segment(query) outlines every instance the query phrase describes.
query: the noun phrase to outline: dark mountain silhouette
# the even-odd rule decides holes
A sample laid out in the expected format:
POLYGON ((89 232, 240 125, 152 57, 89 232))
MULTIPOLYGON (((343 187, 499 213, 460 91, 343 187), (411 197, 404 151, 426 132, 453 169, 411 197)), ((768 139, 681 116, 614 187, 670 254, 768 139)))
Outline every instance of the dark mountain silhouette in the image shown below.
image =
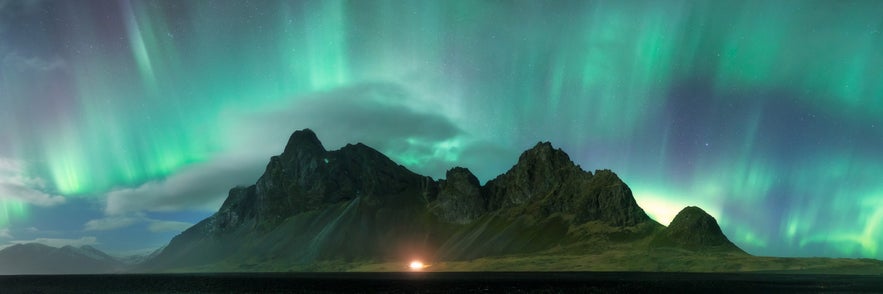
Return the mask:
POLYGON ((69 246, 58 248, 36 243, 15 244, 0 251, 0 274, 82 274, 111 273, 120 271, 124 268, 124 264, 94 247, 86 246, 77 247, 69 246))
POLYGON ((668 229, 649 218, 637 204, 628 186, 611 170, 585 171, 573 163, 565 152, 544 141, 524 152, 510 170, 482 185, 468 169, 456 166, 447 172, 446 179, 437 181, 414 173, 364 144, 347 145, 339 150, 327 151, 312 131, 306 129, 293 133, 282 154, 271 158, 266 170, 254 186, 233 188, 218 212, 176 236, 162 252, 144 264, 142 270, 320 270, 345 269, 355 263, 397 262, 415 257, 439 261, 455 261, 543 252, 547 254, 585 254, 626 244, 630 247, 647 249, 649 245, 699 251, 711 247, 742 252, 725 238, 712 217, 686 209, 668 229))
POLYGON ((704 251, 713 250, 724 250, 729 251, 740 250, 737 246, 732 243, 722 232, 716 220, 699 207, 689 206, 679 212, 662 234, 657 235, 651 243, 656 246, 674 246, 687 249, 704 251))

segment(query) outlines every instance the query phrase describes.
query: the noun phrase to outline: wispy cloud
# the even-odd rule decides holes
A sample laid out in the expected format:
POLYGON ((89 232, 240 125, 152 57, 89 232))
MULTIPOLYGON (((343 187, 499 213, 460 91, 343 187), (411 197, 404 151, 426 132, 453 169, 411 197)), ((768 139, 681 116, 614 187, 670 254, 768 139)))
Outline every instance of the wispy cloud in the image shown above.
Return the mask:
POLYGON ((37 57, 30 57, 14 52, 5 55, 2 60, 3 68, 21 71, 37 71, 46 72, 63 69, 67 66, 67 63, 59 57, 54 57, 49 59, 45 59, 37 57))
MULTIPOLYGON (((260 112, 232 112, 224 114, 230 124, 219 127, 228 132, 226 136, 230 142, 229 149, 207 161, 192 165, 161 180, 149 182, 137 187, 114 190, 106 194, 105 218, 92 220, 83 225, 86 231, 114 230, 145 223, 150 232, 182 231, 193 224, 175 221, 148 219, 143 216, 148 212, 166 212, 196 210, 212 212, 218 209, 233 186, 253 184, 264 170, 270 157, 282 151, 292 130, 306 128, 313 129, 328 149, 336 149, 347 143, 362 142, 385 153, 394 159, 419 159, 418 163, 399 161, 419 173, 438 177, 455 164, 485 162, 491 162, 493 167, 509 165, 517 155, 485 141, 472 139, 447 118, 439 114, 425 111, 428 107, 416 107, 408 104, 407 93, 395 85, 371 84, 297 98, 291 105, 260 112)), ((476 174, 490 176, 494 169, 478 170, 476 174)))
POLYGON ((181 232, 194 225, 191 223, 175 221, 166 221, 152 220, 147 229, 152 232, 181 232))
POLYGON ((38 243, 53 247, 73 246, 76 247, 87 245, 95 245, 99 243, 96 237, 90 236, 86 236, 76 239, 52 238, 38 238, 30 240, 14 240, 7 242, 10 244, 17 244, 38 243))
MULTIPOLYGON (((125 215, 142 212, 197 210, 216 211, 232 186, 253 184, 264 169, 270 157, 282 151, 291 132, 297 129, 310 128, 316 131, 328 149, 335 149, 347 143, 363 142, 380 150, 405 150, 426 153, 424 157, 432 159, 436 150, 406 147, 418 143, 429 146, 455 138, 462 132, 448 119, 438 114, 420 111, 405 103, 407 93, 396 85, 384 84, 371 84, 301 97, 288 106, 257 112, 227 112, 228 124, 220 127, 228 132, 226 136, 230 142, 229 149, 208 161, 190 166, 162 180, 148 182, 138 187, 115 190, 107 193, 105 214, 110 215, 125 215)), ((427 166, 446 166, 430 164, 423 162, 427 166)))
POLYGON ((231 187, 255 181, 265 163, 261 159, 249 157, 249 155, 239 156, 232 154, 219 156, 210 161, 191 166, 163 180, 149 182, 135 188, 114 190, 107 194, 105 211, 106 215, 123 215, 151 211, 166 211, 199 210, 212 211, 217 210, 231 187))
POLYGON ((16 160, 5 158, 0 158, 0 199, 12 199, 39 206, 51 206, 61 204, 65 202, 65 198, 58 195, 54 195, 44 192, 46 185, 44 179, 24 176, 25 172, 24 164, 16 160))
POLYGON ((163 232, 180 232, 188 228, 193 225, 192 223, 167 220, 161 220, 149 218, 141 214, 135 214, 133 215, 113 215, 98 219, 94 219, 89 221, 84 224, 84 231, 107 231, 121 229, 133 226, 133 225, 146 223, 148 231, 156 233, 163 232))
POLYGON ((87 222, 84 226, 84 231, 104 231, 117 229, 131 226, 139 222, 143 219, 135 217, 117 216, 113 216, 104 218, 91 220, 87 222))

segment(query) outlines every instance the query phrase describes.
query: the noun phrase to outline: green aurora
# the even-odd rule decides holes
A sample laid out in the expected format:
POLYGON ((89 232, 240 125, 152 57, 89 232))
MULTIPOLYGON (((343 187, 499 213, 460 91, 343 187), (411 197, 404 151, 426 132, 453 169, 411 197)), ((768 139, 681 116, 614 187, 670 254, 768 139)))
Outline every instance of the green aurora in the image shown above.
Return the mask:
MULTIPOLYGON (((883 1, 862 1, 200 1, 0 2, 0 161, 0 226, 10 236, 33 236, 23 230, 39 220, 42 228, 70 220, 38 211, 90 210, 92 219, 119 217, 158 219, 157 212, 180 212, 167 220, 188 222, 210 214, 210 206, 145 203, 138 209, 118 209, 120 196, 168 184, 184 173, 243 153, 252 163, 238 182, 216 182, 203 201, 218 206, 229 187, 254 180, 268 157, 280 152, 287 134, 280 131, 262 140, 243 140, 248 117, 275 115, 282 109, 295 109, 298 124, 275 126, 283 131, 311 127, 333 148, 359 140, 378 148, 414 171, 438 178, 454 165, 470 167, 483 182, 511 167, 519 152, 538 141, 552 141, 586 169, 612 168, 632 187, 640 205, 664 225, 685 205, 700 205, 714 215, 734 242, 754 255, 883 257, 883 159, 879 155, 883 141, 883 1), (389 117, 365 115, 358 121, 324 119, 325 115, 347 119, 353 99, 338 99, 339 93, 353 94, 367 114, 402 113, 415 116, 414 127, 384 138, 389 117)), ((71 238, 103 232, 86 229, 63 234, 71 238)), ((123 250, 112 238, 99 238, 106 248, 123 250)), ((152 240, 167 241, 167 234, 145 234, 152 240)), ((140 230, 115 235, 145 235, 140 230)))

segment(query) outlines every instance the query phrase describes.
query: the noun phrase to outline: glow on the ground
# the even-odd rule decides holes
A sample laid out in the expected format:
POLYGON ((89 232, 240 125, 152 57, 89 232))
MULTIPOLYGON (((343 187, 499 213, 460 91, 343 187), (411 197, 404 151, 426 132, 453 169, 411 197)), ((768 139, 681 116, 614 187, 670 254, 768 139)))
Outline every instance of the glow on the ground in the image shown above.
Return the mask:
POLYGON ((416 261, 412 261, 409 265, 410 270, 415 271, 419 271, 424 269, 425 267, 425 265, 420 261, 414 260, 416 261))

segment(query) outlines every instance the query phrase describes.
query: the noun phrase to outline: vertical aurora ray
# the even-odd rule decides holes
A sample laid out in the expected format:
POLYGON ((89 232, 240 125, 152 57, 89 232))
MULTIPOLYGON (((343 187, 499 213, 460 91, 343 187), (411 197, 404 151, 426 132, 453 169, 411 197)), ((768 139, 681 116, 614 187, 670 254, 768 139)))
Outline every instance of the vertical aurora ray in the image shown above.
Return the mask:
MULTIPOLYGON (((132 53, 138 66, 138 69, 146 83, 150 85, 149 88, 155 87, 156 79, 150 57, 145 42, 144 35, 150 35, 150 24, 144 26, 145 34, 142 34, 142 30, 136 18, 130 1, 120 1, 123 18, 124 18, 127 35, 132 53)), ((147 18, 140 18, 146 20, 147 18)))
POLYGON ((21 219, 25 219, 28 215, 27 208, 23 202, 11 199, 0 199, 0 228, 6 228, 13 222, 21 219))
POLYGON ((317 5, 321 6, 315 9, 317 13, 308 14, 305 27, 307 42, 307 56, 303 58, 308 60, 310 69, 309 76, 312 89, 319 90, 342 85, 347 81, 346 38, 345 6, 343 0, 323 1, 317 5))
MULTIPOLYGON (((221 127, 232 123, 230 113, 277 109, 307 95, 365 83, 391 83, 402 87, 409 98, 379 97, 377 103, 399 103, 415 110, 444 116, 464 132, 435 141, 415 136, 383 151, 415 170, 430 165, 460 165, 500 173, 510 166, 468 152, 479 141, 514 154, 542 139, 563 148, 585 169, 612 168, 633 188, 640 204, 659 221, 669 220, 684 205, 700 205, 715 216, 731 239, 755 254, 883 257, 880 201, 883 166, 878 154, 883 141, 883 21, 877 15, 883 4, 869 0, 834 3, 827 1, 558 1, 554 2, 418 1, 332 1, 310 2, 272 1, 150 1, 97 2, 88 4, 48 1, 40 20, 14 19, 29 24, 0 30, 0 102, 7 111, 0 115, 0 140, 0 155, 31 163, 26 176, 46 179, 45 192, 87 197, 167 179, 192 166, 211 161, 234 146, 245 146, 236 133, 221 127)), ((5 200, 0 205, 0 225, 28 217, 28 203, 5 200)))
POLYGON ((71 63, 73 90, 63 94, 70 105, 63 109, 58 128, 45 132, 40 145, 46 147, 41 156, 45 158, 54 190, 65 195, 92 194, 118 186, 137 185, 151 179, 162 178, 191 164, 205 160, 223 148, 219 140, 229 140, 210 126, 222 110, 246 107, 265 107, 298 94, 338 87, 350 81, 346 21, 347 6, 343 0, 301 4, 277 3, 281 7, 242 7, 256 10, 253 15, 239 15, 237 11, 222 7, 207 7, 198 3, 182 4, 182 9, 199 13, 190 26, 193 31, 181 31, 180 22, 172 26, 169 14, 175 12, 154 4, 121 1, 112 20, 123 23, 118 38, 94 34, 103 24, 74 17, 84 11, 71 9, 70 16, 75 23, 72 43, 80 43, 93 51, 81 52, 71 63), (251 30, 250 41, 242 42, 218 28, 225 28, 217 20, 225 21, 232 18, 239 19, 244 26, 233 28, 243 34, 251 30), (257 19, 258 15, 276 14, 283 21, 276 25, 262 24, 257 19), (256 44, 277 44, 277 52, 267 51, 271 46, 252 46, 256 44), (289 65, 281 70, 273 71, 280 64, 289 65), (117 47, 131 50, 118 52, 117 47))

